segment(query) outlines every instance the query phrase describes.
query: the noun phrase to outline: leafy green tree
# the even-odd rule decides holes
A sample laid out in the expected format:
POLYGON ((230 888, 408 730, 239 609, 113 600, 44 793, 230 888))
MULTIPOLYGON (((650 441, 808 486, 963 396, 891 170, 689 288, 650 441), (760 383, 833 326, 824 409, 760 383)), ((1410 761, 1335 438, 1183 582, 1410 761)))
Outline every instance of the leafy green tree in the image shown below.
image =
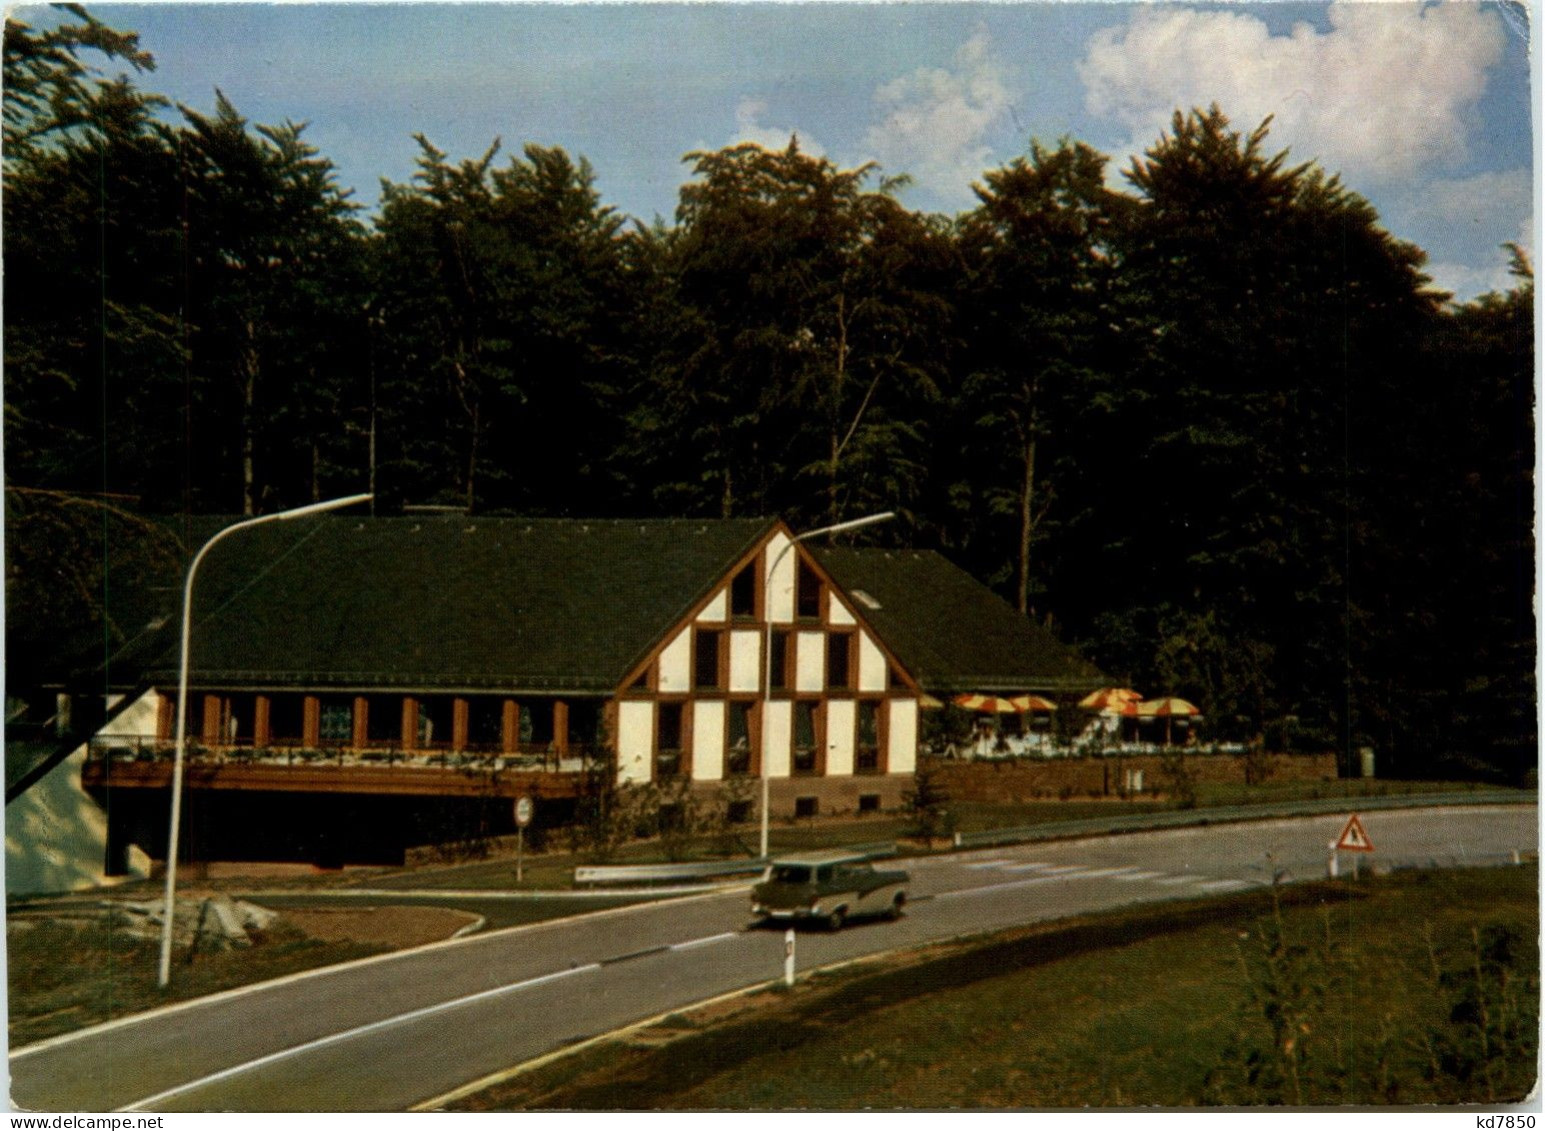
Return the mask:
POLYGON ((1107 665, 1198 700, 1211 724, 1248 736, 1288 713, 1318 723, 1321 740, 1349 747, 1357 720, 1347 712, 1347 672, 1359 662, 1348 646, 1349 545, 1362 521, 1378 522, 1354 494, 1360 464, 1348 440, 1374 394, 1413 369, 1415 345, 1436 315, 1439 296, 1426 289, 1422 251, 1387 234, 1367 202, 1310 163, 1295 165, 1265 149, 1269 121, 1242 136, 1216 107, 1175 115, 1171 130, 1126 171, 1138 197, 1117 230, 1120 380, 1083 430, 1089 459, 1064 551, 1081 576, 1120 580, 1078 595, 1063 611, 1085 626, 1102 617, 1106 637, 1127 641, 1123 651, 1100 650, 1107 665), (1155 644, 1183 656, 1189 624, 1214 676, 1207 682, 1163 684, 1155 644))
POLYGON ((165 458, 177 422, 167 407, 178 404, 186 350, 179 320, 179 179, 174 149, 155 115, 165 101, 136 90, 127 78, 103 79, 80 58, 88 50, 147 71, 153 64, 132 33, 114 32, 74 7, 67 9, 81 21, 42 34, 8 19, 5 44, 5 150, 3 210, 6 252, 5 414, 8 482, 46 488, 158 495, 180 479, 178 462, 165 458))
POLYGON ((106 80, 80 57, 88 51, 109 60, 120 60, 140 72, 155 70, 154 57, 140 48, 137 33, 117 31, 98 21, 77 4, 56 5, 77 20, 42 32, 8 15, 5 21, 3 57, 4 98, 3 113, 3 152, 7 169, 35 158, 40 149, 59 145, 63 139, 101 130, 101 102, 112 87, 123 88, 125 82, 106 80))
POLYGON ((875 166, 841 170, 828 160, 804 154, 793 139, 783 151, 748 144, 688 155, 695 179, 682 187, 677 218, 681 231, 673 246, 679 300, 690 313, 682 320, 674 385, 665 395, 676 404, 675 425, 684 445, 705 464, 718 514, 778 511, 803 519, 830 518, 878 506, 907 507, 922 481, 926 406, 938 397, 939 359, 934 345, 948 312, 931 281, 948 252, 941 230, 904 209, 894 198, 895 180, 868 187, 875 166))
POLYGON ((1047 515, 1055 493, 1044 448, 1061 440, 1060 461, 1072 461, 1078 443, 1069 426, 1078 416, 1082 400, 1095 394, 1103 358, 1113 264, 1110 232, 1120 212, 1118 196, 1104 187, 1105 157, 1084 144, 1065 139, 1053 150, 1032 141, 1030 154, 986 173, 976 191, 981 204, 963 219, 958 237, 963 261, 961 310, 969 320, 965 355, 969 373, 960 392, 961 408, 974 422, 967 439, 974 454, 963 495, 980 495, 990 519, 1012 519, 1016 605, 1021 612, 1032 612, 1032 554, 1038 526, 1047 515))
POLYGON ((621 221, 599 199, 588 162, 574 163, 563 150, 530 145, 505 168, 494 168, 498 142, 480 157, 455 164, 420 136, 419 170, 411 186, 387 184, 372 258, 390 439, 387 491, 410 501, 453 501, 463 505, 565 511, 574 506, 597 505, 609 482, 606 455, 616 436, 621 256, 617 234, 621 221))
POLYGON ((346 194, 337 187, 333 166, 303 139, 303 124, 252 127, 218 91, 216 113, 207 116, 184 107, 187 124, 180 137, 188 194, 188 265, 195 285, 188 297, 193 325, 193 363, 201 392, 192 433, 195 465, 205 467, 220 500, 238 498, 242 514, 271 507, 281 495, 308 499, 320 493, 320 437, 336 417, 342 360, 330 344, 358 317, 359 281, 349 249, 362 236, 346 194), (280 486, 297 444, 310 456, 310 483, 280 486))

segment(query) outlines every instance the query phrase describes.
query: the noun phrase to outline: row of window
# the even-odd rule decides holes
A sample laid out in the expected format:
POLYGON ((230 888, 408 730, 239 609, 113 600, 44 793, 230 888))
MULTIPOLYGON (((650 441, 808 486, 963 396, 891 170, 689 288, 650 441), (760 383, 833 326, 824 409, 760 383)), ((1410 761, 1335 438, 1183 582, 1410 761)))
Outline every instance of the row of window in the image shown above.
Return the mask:
MULTIPOLYGON (((206 743, 236 746, 297 746, 441 749, 514 752, 597 743, 601 739, 602 719, 601 702, 594 700, 512 699, 500 696, 447 696, 262 694, 234 692, 191 696, 186 731, 206 743)), ((174 726, 172 701, 167 699, 158 728, 160 739, 171 738, 174 726)))
MULTIPOLYGON (((728 630, 698 627, 694 629, 692 690, 726 690, 729 682, 728 630)), ((825 688, 832 690, 857 690, 859 633, 856 629, 828 631, 825 638, 825 688)), ((793 668, 795 631, 774 629, 769 642, 768 668, 771 675, 770 690, 791 690, 795 685, 793 668)), ((649 672, 644 672, 631 686, 630 690, 641 691, 649 688, 649 672)), ((893 668, 886 666, 886 688, 894 688, 897 682, 893 668)))
MULTIPOLYGON (((761 603, 764 589, 759 583, 761 564, 759 558, 745 565, 732 579, 729 589, 728 601, 730 617, 736 619, 759 619, 762 615, 761 603)), ((796 571, 795 614, 800 619, 819 619, 822 613, 822 581, 805 561, 796 559, 796 571)))
MULTIPOLYGON (((759 775, 760 771, 759 703, 749 700, 730 700, 727 705, 723 771, 726 777, 759 775)), ((791 745, 791 770, 794 775, 817 775, 825 772, 826 702, 813 700, 795 700, 793 706, 791 745)), ((687 773, 690 743, 686 731, 689 703, 684 701, 662 701, 656 704, 654 769, 656 779, 670 778, 687 773)), ((881 746, 881 700, 863 699, 856 701, 854 728, 854 771, 860 773, 879 773, 884 763, 881 746)))

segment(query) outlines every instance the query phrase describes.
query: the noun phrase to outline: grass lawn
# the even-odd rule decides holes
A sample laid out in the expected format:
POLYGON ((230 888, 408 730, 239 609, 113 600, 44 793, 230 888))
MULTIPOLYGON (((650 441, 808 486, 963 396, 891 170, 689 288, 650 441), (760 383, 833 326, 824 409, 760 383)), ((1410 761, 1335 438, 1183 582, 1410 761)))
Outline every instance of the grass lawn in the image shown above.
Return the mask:
POLYGON ((1167 904, 1015 931, 814 976, 789 991, 767 990, 568 1057, 463 1101, 464 1110, 576 1109, 963 1108, 1313 1104, 1499 1103, 1522 1099, 1535 1083, 1539 993, 1537 866, 1396 874, 1387 877, 1297 885, 1245 898, 1167 904))
POLYGON ((129 1014, 306 969, 338 963, 393 949, 386 945, 314 938, 280 923, 250 948, 200 954, 191 962, 175 954, 170 986, 163 992, 156 986, 159 949, 157 941, 134 938, 111 928, 105 914, 96 923, 12 920, 8 925, 7 948, 10 1047, 14 1049, 56 1035, 129 1014))

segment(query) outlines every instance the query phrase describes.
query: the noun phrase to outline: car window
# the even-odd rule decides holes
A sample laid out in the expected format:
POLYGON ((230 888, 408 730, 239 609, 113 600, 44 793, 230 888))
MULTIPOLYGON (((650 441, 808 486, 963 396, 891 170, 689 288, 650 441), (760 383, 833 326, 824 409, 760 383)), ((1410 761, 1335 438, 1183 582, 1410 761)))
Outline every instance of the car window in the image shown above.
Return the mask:
POLYGON ((796 884, 810 882, 810 870, 807 866, 787 865, 779 865, 773 869, 773 881, 796 884))
POLYGON ((828 865, 819 867, 816 873, 816 883, 829 883, 831 880, 832 867, 828 865))

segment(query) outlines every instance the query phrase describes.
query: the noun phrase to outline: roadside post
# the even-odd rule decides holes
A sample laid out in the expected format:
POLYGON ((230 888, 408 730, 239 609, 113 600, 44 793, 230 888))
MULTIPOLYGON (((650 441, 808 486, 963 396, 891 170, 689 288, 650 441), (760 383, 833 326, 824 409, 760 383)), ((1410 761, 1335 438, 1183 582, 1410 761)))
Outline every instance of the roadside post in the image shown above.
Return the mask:
POLYGON ((524 830, 530 823, 533 817, 534 805, 532 799, 528 796, 522 796, 515 801, 514 812, 515 820, 517 827, 517 864, 516 881, 519 885, 523 880, 523 854, 524 830))
MULTIPOLYGON (((1338 874, 1338 851, 1346 851, 1356 854, 1374 852, 1374 847, 1360 820, 1360 816, 1354 813, 1349 818, 1340 835, 1330 846, 1331 853, 1329 867, 1330 878, 1336 878, 1338 874)), ((1353 855, 1353 879, 1358 877, 1358 857, 1353 855)))
POLYGON ((795 980, 795 964, 796 960, 795 941, 795 932, 793 928, 786 929, 785 939, 784 980, 786 986, 792 987, 795 980))

